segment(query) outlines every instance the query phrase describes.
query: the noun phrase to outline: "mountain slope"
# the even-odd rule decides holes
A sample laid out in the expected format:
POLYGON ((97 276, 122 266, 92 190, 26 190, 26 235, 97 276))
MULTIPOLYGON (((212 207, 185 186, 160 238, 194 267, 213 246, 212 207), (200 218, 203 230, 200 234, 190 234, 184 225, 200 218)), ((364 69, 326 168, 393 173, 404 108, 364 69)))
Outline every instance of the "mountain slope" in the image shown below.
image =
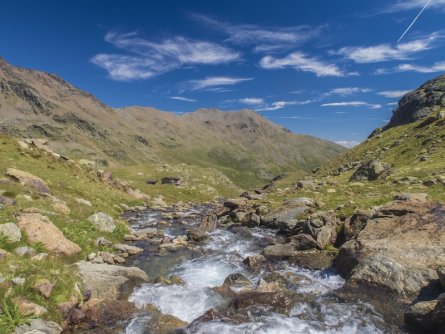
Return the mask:
POLYGON ((181 116, 159 111, 153 108, 133 107, 114 109, 107 106, 91 95, 72 86, 57 76, 42 72, 15 67, 0 59, 0 111, 2 118, 0 125, 0 131, 18 137, 46 137, 55 151, 74 157, 87 157, 104 165, 117 166, 147 163, 185 163, 220 169, 243 187, 256 185, 274 176, 287 171, 308 171, 343 152, 344 148, 332 143, 308 136, 299 136, 266 120, 253 111, 245 110, 238 112, 223 112, 212 109, 203 109, 181 116))

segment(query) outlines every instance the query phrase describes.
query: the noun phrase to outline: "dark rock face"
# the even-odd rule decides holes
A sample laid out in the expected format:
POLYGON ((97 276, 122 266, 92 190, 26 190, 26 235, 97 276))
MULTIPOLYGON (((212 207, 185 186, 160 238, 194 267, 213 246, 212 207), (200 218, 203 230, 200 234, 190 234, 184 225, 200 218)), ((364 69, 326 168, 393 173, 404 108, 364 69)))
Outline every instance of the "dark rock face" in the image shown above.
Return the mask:
POLYGON ((181 178, 179 177, 165 177, 161 179, 161 183, 163 184, 167 184, 180 185, 181 183, 181 178))
POLYGON ((401 125, 410 123, 432 115, 445 107, 445 74, 438 77, 423 84, 420 88, 405 95, 399 102, 398 108, 394 112, 389 124, 384 129, 384 130, 401 125))

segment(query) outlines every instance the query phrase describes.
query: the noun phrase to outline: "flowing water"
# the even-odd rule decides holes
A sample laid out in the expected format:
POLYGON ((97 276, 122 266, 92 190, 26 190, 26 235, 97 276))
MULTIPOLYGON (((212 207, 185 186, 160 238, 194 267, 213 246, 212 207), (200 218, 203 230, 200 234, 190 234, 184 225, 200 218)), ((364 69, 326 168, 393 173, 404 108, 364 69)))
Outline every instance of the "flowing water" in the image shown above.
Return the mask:
MULTIPOLYGON (((226 277, 233 273, 241 273, 252 281, 252 287, 272 270, 283 275, 298 275, 299 280, 291 289, 301 297, 287 314, 278 313, 264 306, 255 307, 247 311, 242 321, 232 319, 201 321, 194 323, 184 333, 216 333, 220 334, 255 333, 273 334, 284 333, 384 333, 392 331, 370 305, 362 304, 341 303, 330 293, 343 285, 344 280, 333 272, 311 271, 289 266, 286 262, 278 262, 257 273, 249 272, 242 262, 247 256, 257 254, 272 240, 277 240, 276 231, 265 229, 254 228, 237 230, 219 229, 213 231, 207 241, 193 250, 183 251, 160 256, 156 253, 157 245, 146 242, 139 243, 145 250, 142 255, 131 260, 129 264, 137 266, 147 272, 151 277, 177 275, 185 281, 185 285, 145 284, 135 290, 130 299, 141 309, 147 304, 154 304, 162 313, 173 315, 189 323, 203 315, 207 310, 227 307, 227 301, 213 289, 222 285, 226 277)), ((172 237, 185 234, 186 228, 199 222, 198 216, 209 208, 197 207, 186 213, 186 218, 168 220, 164 233, 172 237)), ((149 333, 145 328, 150 319, 146 316, 138 316, 126 327, 125 334, 138 334, 149 333)), ((144 212, 133 224, 134 229, 152 227, 160 217, 159 212, 144 212)))

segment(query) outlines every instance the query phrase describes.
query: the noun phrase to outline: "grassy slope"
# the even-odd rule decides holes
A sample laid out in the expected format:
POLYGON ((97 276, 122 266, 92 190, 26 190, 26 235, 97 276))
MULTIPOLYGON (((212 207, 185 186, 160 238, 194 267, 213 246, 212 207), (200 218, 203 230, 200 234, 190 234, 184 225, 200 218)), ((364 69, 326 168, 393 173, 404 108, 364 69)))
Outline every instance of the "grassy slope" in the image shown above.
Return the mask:
POLYGON ((267 199, 272 207, 279 207, 284 200, 295 197, 304 196, 315 198, 324 203, 323 209, 336 209, 339 214, 349 215, 358 208, 365 209, 375 205, 380 205, 392 199, 395 194, 402 192, 423 192, 428 194, 431 200, 445 202, 444 183, 440 182, 436 185, 427 187, 421 183, 426 180, 445 178, 445 119, 428 119, 390 129, 370 139, 323 167, 319 173, 315 174, 314 178, 323 184, 318 191, 306 190, 297 190, 292 185, 296 180, 295 176, 289 176, 276 183, 277 190, 268 196, 267 199), (355 170, 355 168, 336 176, 338 168, 352 162, 366 161, 370 159, 377 159, 391 164, 393 170, 387 179, 368 182, 349 182, 349 179, 355 170), (410 177, 418 178, 418 183, 403 182, 410 177), (421 161, 420 157, 425 154, 430 157, 427 161, 421 161))
MULTIPOLYGON (((13 256, 6 261, 0 261, 0 277, 3 281, 0 285, 0 305, 17 296, 23 296, 49 309, 48 313, 43 317, 54 320, 60 320, 60 315, 55 304, 68 300, 71 295, 76 295, 74 283, 80 284, 72 269, 66 265, 84 257, 90 252, 100 250, 94 244, 96 237, 103 236, 115 242, 120 241, 127 230, 125 223, 119 223, 116 231, 112 233, 101 233, 87 221, 87 217, 97 211, 105 212, 118 219, 122 211, 119 206, 122 202, 131 205, 142 204, 130 198, 127 194, 98 181, 92 172, 53 158, 39 151, 28 153, 20 150, 15 139, 0 135, 0 176, 4 175, 7 168, 14 167, 40 177, 48 183, 52 195, 64 201, 71 209, 71 213, 67 216, 54 214, 48 215, 51 221, 61 229, 67 237, 81 246, 82 252, 73 258, 60 257, 40 262, 23 257, 13 256), (40 278, 46 278, 56 284, 54 292, 49 299, 43 298, 32 289, 32 285, 40 278), (26 277, 26 283, 22 286, 15 286, 9 283, 13 277, 26 277), (74 198, 82 198, 88 200, 92 203, 92 208, 75 202, 74 198)), ((5 195, 16 198, 18 206, 12 207, 4 206, 0 211, 0 224, 8 222, 16 222, 17 214, 21 211, 28 208, 37 208, 43 211, 52 212, 51 202, 48 198, 37 196, 28 189, 17 183, 2 181, 0 185, 1 192, 5 195), (32 201, 25 200, 21 195, 28 195, 32 197, 32 201)), ((10 251, 19 246, 33 246, 38 252, 45 251, 41 245, 28 245, 25 234, 19 243, 13 244, 8 243, 4 238, 0 238, 0 248, 10 251)), ((5 334, 9 331, 7 324, 3 324, 0 317, 0 332, 5 334)))

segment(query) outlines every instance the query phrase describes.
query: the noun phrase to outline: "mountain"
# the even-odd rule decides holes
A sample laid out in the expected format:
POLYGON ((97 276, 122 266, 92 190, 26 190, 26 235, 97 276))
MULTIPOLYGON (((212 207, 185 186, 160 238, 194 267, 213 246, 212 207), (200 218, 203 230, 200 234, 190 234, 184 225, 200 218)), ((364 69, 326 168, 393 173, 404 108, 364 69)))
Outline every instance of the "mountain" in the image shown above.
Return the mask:
POLYGON ((0 59, 0 112, 2 117, 0 132, 19 137, 43 137, 49 139, 51 147, 56 151, 74 158, 88 158, 104 165, 117 166, 147 163, 183 163, 220 169, 239 185, 245 187, 256 185, 286 171, 306 172, 330 160, 346 150, 336 144, 309 136, 297 135, 265 119, 253 111, 225 112, 214 109, 201 109, 181 116, 147 107, 131 107, 115 109, 106 105, 90 94, 76 88, 57 76, 43 72, 20 68, 11 65, 0 59))

